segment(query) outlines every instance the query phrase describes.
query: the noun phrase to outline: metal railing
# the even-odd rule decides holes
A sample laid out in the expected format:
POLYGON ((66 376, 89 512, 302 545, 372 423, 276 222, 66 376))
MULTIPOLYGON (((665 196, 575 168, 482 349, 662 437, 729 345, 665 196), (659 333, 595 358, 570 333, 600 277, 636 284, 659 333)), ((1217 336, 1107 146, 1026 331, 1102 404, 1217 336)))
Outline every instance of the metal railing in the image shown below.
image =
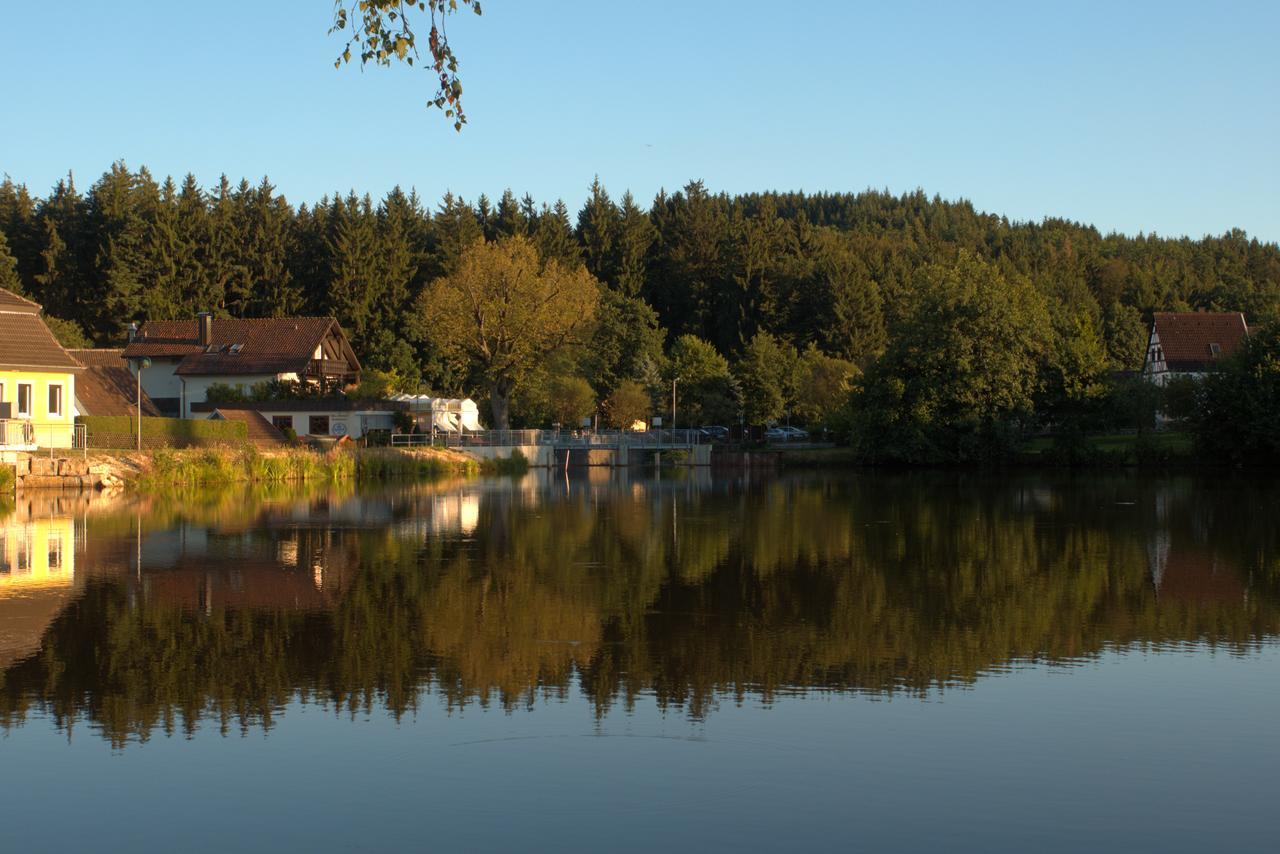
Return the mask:
POLYGON ((513 446, 598 447, 642 446, 647 447, 686 447, 708 443, 707 437, 700 430, 680 429, 665 429, 639 432, 624 431, 558 430, 487 430, 463 433, 440 431, 409 434, 399 433, 391 435, 391 444, 395 447, 424 447, 431 446, 464 449, 470 447, 513 446))
POLYGON ((35 444, 35 433, 34 426, 30 420, 6 419, 0 419, 0 447, 9 446, 29 446, 35 444))

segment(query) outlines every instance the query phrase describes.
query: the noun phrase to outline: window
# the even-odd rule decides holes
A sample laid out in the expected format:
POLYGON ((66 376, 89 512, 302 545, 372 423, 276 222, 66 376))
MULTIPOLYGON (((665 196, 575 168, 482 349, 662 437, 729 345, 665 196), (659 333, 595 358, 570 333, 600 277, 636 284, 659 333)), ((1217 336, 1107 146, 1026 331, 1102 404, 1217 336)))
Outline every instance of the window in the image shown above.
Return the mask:
POLYGON ((271 420, 273 425, 278 429, 283 430, 294 430, 294 419, 292 415, 274 415, 271 420))
POLYGON ((1210 343, 1209 346, 1211 354, 1214 358, 1220 356, 1221 350, 1219 343, 1210 343))
POLYGON ((311 435, 329 435, 330 429, 330 418, 326 415, 318 416, 314 415, 309 417, 308 433, 311 435))
POLYGON ((50 534, 47 541, 48 559, 48 569, 51 571, 60 570, 63 565, 63 546, 62 539, 60 534, 50 534))
POLYGON ((204 350, 205 354, 217 354, 220 349, 220 345, 216 344, 210 344, 206 345, 204 350))
POLYGON ((17 387, 17 415, 24 416, 30 417, 32 414, 32 385, 29 383, 19 383, 17 387))
POLYGON ((50 416, 61 416, 63 413, 63 386, 60 384, 50 384, 48 388, 48 411, 50 416))
POLYGON ((242 343, 231 344, 228 351, 230 355, 238 355, 242 350, 244 346, 242 343))

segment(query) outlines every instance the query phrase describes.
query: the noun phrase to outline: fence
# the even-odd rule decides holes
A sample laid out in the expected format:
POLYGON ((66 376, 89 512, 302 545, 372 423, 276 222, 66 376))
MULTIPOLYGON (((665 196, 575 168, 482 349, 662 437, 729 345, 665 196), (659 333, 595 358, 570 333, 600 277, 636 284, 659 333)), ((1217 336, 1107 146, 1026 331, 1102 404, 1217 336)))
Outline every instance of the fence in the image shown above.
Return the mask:
MULTIPOLYGON (((237 445, 248 441, 247 427, 243 422, 149 417, 143 417, 142 422, 142 447, 146 449, 173 447, 206 447, 216 445, 237 445)), ((78 419, 78 426, 83 427, 85 447, 92 448, 131 449, 137 447, 137 419, 129 416, 84 416, 78 419)))
POLYGON ((394 447, 422 447, 431 446, 462 449, 470 447, 511 446, 599 447, 640 446, 644 447, 689 446, 708 443, 708 439, 700 430, 668 429, 639 432, 622 431, 558 430, 489 430, 462 433, 439 431, 431 433, 393 434, 390 441, 394 447))

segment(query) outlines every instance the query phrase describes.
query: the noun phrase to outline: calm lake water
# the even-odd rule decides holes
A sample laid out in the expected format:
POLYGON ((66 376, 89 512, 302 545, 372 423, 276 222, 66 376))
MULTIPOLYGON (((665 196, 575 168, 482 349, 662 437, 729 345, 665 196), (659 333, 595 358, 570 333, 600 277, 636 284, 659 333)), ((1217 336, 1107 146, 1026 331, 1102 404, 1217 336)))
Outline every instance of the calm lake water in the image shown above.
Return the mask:
POLYGON ((0 843, 2 851, 457 851, 462 850, 1275 851, 1277 786, 1280 760, 1280 487, 1232 478, 960 474, 646 477, 593 470, 582 474, 436 483, 388 489, 253 490, 114 501, 52 498, 0 506, 0 843))

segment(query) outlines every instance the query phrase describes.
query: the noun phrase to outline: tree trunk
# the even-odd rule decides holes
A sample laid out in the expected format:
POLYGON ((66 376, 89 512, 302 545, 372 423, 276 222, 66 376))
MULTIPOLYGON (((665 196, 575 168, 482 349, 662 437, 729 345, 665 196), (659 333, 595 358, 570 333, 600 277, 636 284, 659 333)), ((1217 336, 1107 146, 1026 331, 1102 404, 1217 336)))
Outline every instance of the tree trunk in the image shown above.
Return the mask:
POLYGON ((505 430, 509 429, 509 400, 513 383, 508 379, 495 379, 490 388, 490 400, 493 423, 493 429, 505 430))

